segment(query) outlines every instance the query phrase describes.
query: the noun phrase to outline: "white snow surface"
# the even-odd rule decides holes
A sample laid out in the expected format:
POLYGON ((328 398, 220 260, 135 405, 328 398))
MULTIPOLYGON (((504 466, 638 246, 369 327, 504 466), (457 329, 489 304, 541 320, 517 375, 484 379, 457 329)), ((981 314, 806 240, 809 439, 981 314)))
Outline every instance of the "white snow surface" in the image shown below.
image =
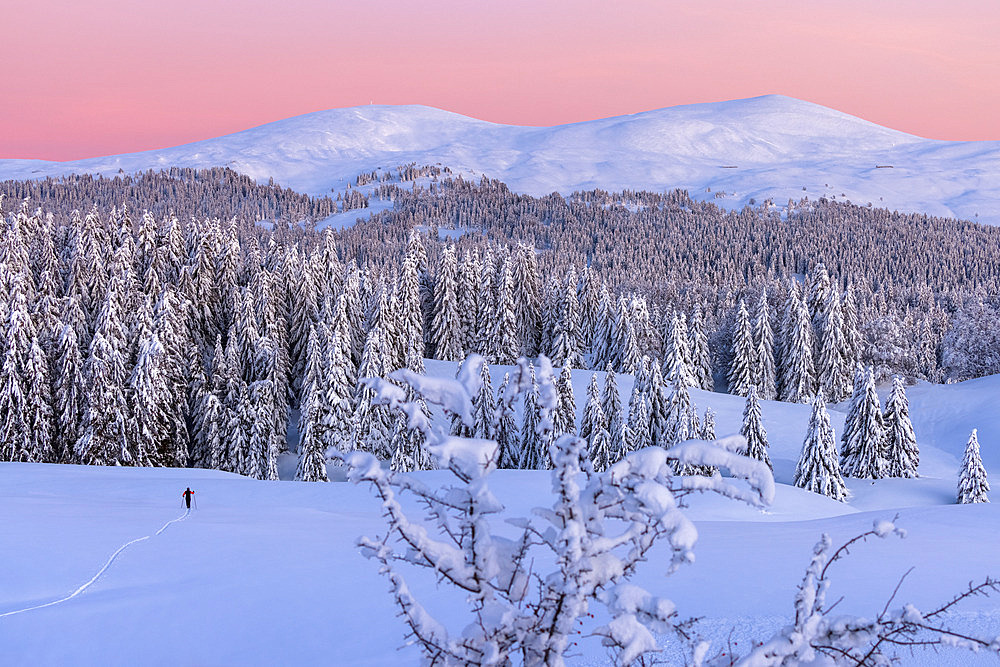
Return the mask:
POLYGON ((771 198, 779 207, 791 199, 829 197, 858 204, 1000 224, 1000 141, 963 142, 931 140, 889 129, 819 105, 777 94, 747 99, 679 106, 623 116, 551 127, 529 127, 495 124, 424 106, 366 106, 328 110, 282 120, 230 135, 172 148, 67 162, 16 159, 0 160, 0 179, 31 179, 75 173, 115 174, 166 168, 226 166, 264 182, 270 177, 280 184, 314 196, 343 191, 358 173, 410 163, 448 166, 458 173, 487 176, 505 181, 514 191, 537 195, 601 188, 609 191, 687 189, 694 196, 732 209, 771 198))
MULTIPOLYGON (((256 481, 217 471, 2 463, 0 472, 0 663, 15 665, 131 665, 418 664, 418 649, 404 646, 405 631, 376 563, 361 557, 356 538, 385 534, 381 508, 369 489, 339 480, 327 484, 256 481), (181 491, 192 487, 197 505, 185 519, 181 491), (52 605, 10 615, 4 614, 59 601, 52 605)), ((911 604, 924 611, 987 575, 999 576, 1000 505, 955 505, 957 470, 969 431, 978 427, 984 463, 990 476, 1000 480, 1000 418, 992 405, 1000 387, 1000 375, 954 385, 909 387, 910 410, 921 451, 920 479, 847 480, 853 498, 843 504, 790 486, 811 407, 762 401, 777 485, 773 505, 765 512, 716 496, 695 497, 686 511, 698 530, 694 561, 666 579, 669 551, 661 544, 633 582, 672 601, 682 617, 702 616, 697 630, 714 644, 710 656, 733 640, 736 649, 766 638, 789 622, 796 587, 822 533, 829 532, 835 545, 899 514, 895 524, 907 533, 906 540, 892 536, 853 547, 847 562, 836 566, 830 600, 844 596, 839 612, 877 615, 902 574, 914 565, 892 606, 911 604)), ((488 480, 507 517, 529 517, 532 508, 551 504, 549 472, 497 471, 488 480)), ((453 629, 464 625, 462 595, 414 574, 407 583, 429 612, 453 629)), ((972 599, 952 619, 956 626, 982 635, 1000 634, 1000 597, 972 599)), ((713 407, 720 438, 739 431, 744 398, 692 390, 698 408, 713 407)), ((947 648, 939 653, 902 654, 905 665, 993 665, 996 657, 947 648)), ((596 640, 583 638, 569 665, 607 665, 607 655, 596 640)), ((579 418, 592 371, 575 371, 573 383, 579 418)), ((457 364, 427 360, 430 376, 453 379, 457 364)), ((424 484, 439 485, 451 478, 445 471, 415 473, 424 484)), ((683 664, 676 645, 666 645, 665 664, 683 664)), ((619 374, 619 387, 626 406, 633 378, 619 374)), ((831 405, 831 420, 839 438, 844 412, 831 405)), ((511 367, 491 367, 494 388, 511 367)), ((282 459, 282 477, 295 470, 291 456, 282 459)), ((332 480, 344 479, 344 470, 330 466, 332 480)), ((497 517, 495 531, 515 530, 497 517)), ((406 498, 404 505, 416 515, 417 504, 406 498)))

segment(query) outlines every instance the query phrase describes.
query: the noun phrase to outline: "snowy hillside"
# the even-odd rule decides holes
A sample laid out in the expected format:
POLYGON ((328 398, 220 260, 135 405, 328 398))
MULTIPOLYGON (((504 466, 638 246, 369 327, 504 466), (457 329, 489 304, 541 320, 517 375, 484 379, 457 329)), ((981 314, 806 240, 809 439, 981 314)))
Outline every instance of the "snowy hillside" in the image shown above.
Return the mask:
POLYGON ((676 107, 556 127, 524 127, 493 124, 436 109, 419 106, 371 106, 329 110, 283 120, 227 136, 174 148, 63 163, 32 160, 0 160, 0 179, 26 179, 77 172, 112 174, 160 168, 227 166, 258 179, 274 178, 280 184, 315 196, 341 190, 359 173, 411 163, 442 164, 464 174, 482 174, 505 181, 513 190, 536 195, 587 189, 688 189, 692 195, 730 208, 770 198, 780 206, 790 199, 829 197, 861 204, 1000 224, 1000 142, 949 142, 928 140, 891 130, 821 106, 779 95, 676 107))
MULTIPOLYGON (((62 665, 191 664, 416 664, 417 649, 403 648, 405 631, 375 564, 362 558, 354 544, 356 537, 384 533, 380 507, 368 489, 339 482, 324 484, 256 481, 217 471, 2 463, 0 467, 0 643, 4 664, 62 665), (66 602, 18 613, 24 609, 62 599, 92 579, 119 548, 147 535, 124 549, 90 587, 66 602), (180 494, 187 485, 195 489, 197 508, 185 517, 180 494)), ((640 570, 636 582, 675 601, 682 616, 706 616, 697 629, 719 645, 730 637, 739 646, 773 632, 789 620, 795 587, 821 532, 841 541, 898 512, 909 537, 857 546, 830 592, 844 613, 877 613, 902 574, 914 565, 896 600, 924 606, 946 600, 972 580, 999 574, 993 536, 1000 530, 998 505, 954 506, 955 470, 969 429, 979 426, 986 465, 992 475, 1000 475, 990 402, 1000 376, 956 385, 911 387, 911 411, 922 454, 921 479, 850 480, 853 499, 846 505, 787 485, 808 419, 809 406, 765 402, 763 408, 779 485, 773 507, 765 514, 719 498, 695 499, 688 513, 699 530, 696 561, 665 580, 666 551, 662 549, 640 570)), ((490 483, 511 516, 525 516, 532 507, 550 504, 550 474, 540 471, 499 471, 490 483)), ((980 633, 1000 633, 1000 598, 978 598, 964 605, 952 622, 980 633)), ((697 406, 716 409, 719 436, 738 428, 743 398, 694 390, 697 406)), ((447 621, 457 621, 458 606, 447 589, 417 578, 413 590, 447 621)), ((994 664, 996 658, 947 651, 904 656, 904 664, 931 665, 994 664)), ((606 665, 605 652, 594 639, 583 639, 572 665, 606 665)), ((576 371, 573 382, 579 411, 592 372, 576 371)), ((455 363, 427 361, 429 375, 453 375, 455 363)), ((415 473, 432 486, 444 480, 445 472, 415 473)), ((632 379, 621 375, 618 382, 626 402, 632 379)), ((844 413, 831 411, 838 435, 844 413)), ((494 384, 506 369, 494 367, 494 384)), ((680 657, 667 653, 668 665, 680 657)))

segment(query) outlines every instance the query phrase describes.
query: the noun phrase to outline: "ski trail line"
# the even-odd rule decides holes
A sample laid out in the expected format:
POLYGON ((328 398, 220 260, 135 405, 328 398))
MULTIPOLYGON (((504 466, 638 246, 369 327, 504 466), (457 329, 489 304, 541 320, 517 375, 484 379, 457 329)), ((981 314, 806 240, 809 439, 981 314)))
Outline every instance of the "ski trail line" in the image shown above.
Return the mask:
POLYGON ((167 522, 153 534, 134 539, 122 545, 115 551, 104 565, 92 578, 66 597, 47 603, 4 613, 0 613, 0 618, 61 604, 81 594, 99 580, 121 553, 134 544, 144 541, 161 534, 172 524, 185 520, 191 514, 188 508, 183 515, 167 522))

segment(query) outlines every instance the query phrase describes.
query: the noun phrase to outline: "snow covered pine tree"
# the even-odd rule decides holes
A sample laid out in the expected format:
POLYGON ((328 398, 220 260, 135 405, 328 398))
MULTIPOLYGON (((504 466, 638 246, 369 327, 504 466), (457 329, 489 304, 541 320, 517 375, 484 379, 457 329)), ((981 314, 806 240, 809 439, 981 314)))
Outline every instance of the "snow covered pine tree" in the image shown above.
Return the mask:
POLYGON ((960 472, 958 487, 958 503, 962 504, 977 503, 985 503, 989 502, 987 495, 990 489, 987 479, 987 474, 981 459, 977 433, 975 428, 971 434, 967 444, 960 472))

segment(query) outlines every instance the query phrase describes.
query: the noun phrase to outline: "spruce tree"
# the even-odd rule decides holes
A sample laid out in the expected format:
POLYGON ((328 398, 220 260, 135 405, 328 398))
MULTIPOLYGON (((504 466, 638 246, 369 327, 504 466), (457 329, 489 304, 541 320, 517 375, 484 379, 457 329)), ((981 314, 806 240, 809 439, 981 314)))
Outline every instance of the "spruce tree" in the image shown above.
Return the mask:
POLYGON ((30 279, 21 273, 12 277, 8 301, 8 310, 3 339, 0 343, 0 350, 4 351, 3 364, 0 370, 0 460, 11 461, 27 460, 28 453, 32 448, 30 444, 32 437, 28 418, 29 406, 28 388, 26 382, 26 373, 31 353, 32 342, 35 338, 35 329, 28 310, 25 283, 30 279))
POLYGON ((151 332, 141 344, 137 362, 129 381, 131 392, 133 418, 129 422, 130 436, 141 456, 139 465, 172 465, 171 454, 172 448, 170 423, 172 419, 170 394, 166 383, 164 364, 165 351, 156 332, 151 332))
POLYGON ((811 318, 814 344, 818 347, 822 340, 822 333, 827 319, 831 293, 836 291, 833 286, 828 272, 824 264, 820 262, 815 265, 807 276, 807 287, 805 297, 806 305, 811 318))
POLYGON ((393 428, 392 416, 386 405, 373 405, 374 391, 360 381, 366 378, 375 377, 386 377, 383 335, 377 326, 369 332, 359 370, 359 383, 357 389, 353 419, 354 433, 354 448, 369 452, 382 459, 390 459, 392 455, 390 444, 393 428))
POLYGON ((796 319, 796 311, 800 297, 800 290, 799 283, 792 277, 789 281, 789 285, 781 318, 778 335, 776 339, 777 365, 777 378, 779 387, 778 396, 784 396, 785 370, 786 364, 789 354, 788 346, 793 337, 796 319))
POLYGON ((520 356, 533 357, 537 355, 540 341, 541 319, 541 286, 535 249, 531 246, 521 243, 512 254, 512 283, 515 287, 516 295, 514 302, 516 306, 515 317, 520 356))
POLYGON ((873 375, 870 370, 866 373, 864 393, 861 398, 849 437, 844 442, 840 457, 840 468, 843 475, 848 477, 878 479, 887 476, 887 463, 885 459, 885 431, 880 404, 875 388, 873 375))
POLYGON ((891 394, 887 401, 883 419, 886 430, 886 456, 888 463, 888 477, 918 477, 919 450, 908 412, 908 402, 903 384, 899 376, 894 376, 891 394))
MULTIPOLYGON (((348 326, 352 364, 355 369, 360 366, 363 351, 367 336, 367 330, 365 326, 360 289, 360 282, 361 278, 356 266, 352 262, 345 277, 344 288, 341 297, 344 301, 344 315, 348 326)), ((429 337, 429 331, 425 327, 425 336, 429 337)))
POLYGON ((126 339, 120 313, 120 295, 122 287, 117 274, 113 274, 108 286, 108 291, 97 320, 97 328, 90 345, 90 349, 84 372, 86 380, 86 398, 80 438, 76 446, 78 459, 85 465, 144 465, 143 455, 133 448, 134 442, 128 437, 130 416, 126 396, 127 377, 124 344, 126 339))
POLYGON ((714 391, 714 382, 711 365, 711 356, 701 308, 696 305, 691 318, 689 329, 690 346, 695 387, 708 391, 714 391))
POLYGON ((124 365, 119 353, 105 337, 103 331, 99 329, 91 340, 90 353, 85 367, 86 387, 85 410, 81 425, 80 436, 75 448, 78 461, 87 465, 139 465, 143 463, 128 446, 129 440, 127 432, 128 412, 125 398, 124 375, 124 365))
MULTIPOLYGON (((631 315, 624 297, 620 295, 612 306, 610 312, 614 323, 610 328, 611 338, 609 342, 607 355, 608 359, 617 372, 634 373, 632 367, 627 371, 623 369, 623 356, 628 345, 627 336, 631 315)), ((634 349, 629 352, 638 359, 638 346, 634 344, 634 349)))
POLYGON ((21 380, 20 362, 15 348, 10 346, 4 355, 2 369, 0 373, 0 460, 7 461, 20 460, 22 452, 28 451, 28 427, 25 421, 26 401, 21 380))
MULTIPOLYGON (((421 431, 409 428, 405 419, 395 419, 394 430, 390 446, 393 452, 390 462, 390 470, 397 472, 409 472, 427 469, 429 465, 429 457, 424 447, 424 436, 421 431)), ((407 401, 416 402, 426 417, 431 416, 423 399, 416 396, 412 389, 407 387, 407 401)))
POLYGON ((495 438, 498 447, 497 462, 498 467, 504 469, 517 469, 518 461, 521 448, 518 437, 517 427, 515 422, 513 409, 504 405, 503 399, 509 384, 509 374, 505 374, 504 379, 497 391, 496 398, 497 412, 495 438))
POLYGON ((544 450, 544 444, 538 432, 538 428, 540 420, 538 387, 535 378, 534 366, 531 371, 532 388, 525 392, 523 408, 523 421, 521 435, 521 449, 518 467, 527 470, 548 468, 548 452, 544 450))
POLYGON ((580 427, 579 436, 585 440, 589 439, 595 428, 602 426, 607 430, 608 424, 607 418, 603 411, 601 394, 596 373, 591 376, 587 391, 587 395, 580 427))
POLYGON ((801 455, 795 472, 794 485, 801 488, 842 501, 846 501, 847 491, 838 464, 834 433, 826 408, 824 397, 821 391, 816 394, 812 404, 812 411, 801 455))
MULTIPOLYGON (((477 278, 475 285, 477 292, 477 309, 474 335, 475 349, 492 363, 497 363, 491 352, 493 320, 498 310, 496 288, 500 273, 496 263, 492 248, 487 247, 481 261, 481 273, 477 278)), ((511 313, 511 321, 513 324, 513 313, 511 313)), ((514 339, 514 331, 510 337, 514 339)))
POLYGON ((559 406, 553 415, 554 428, 557 435, 563 433, 576 434, 576 406, 572 383, 572 373, 569 366, 564 366, 556 383, 559 400, 559 406))
MULTIPOLYGON (((354 410, 355 387, 357 380, 351 361, 349 334, 344 313, 343 300, 338 300, 333 327, 325 346, 325 374, 321 380, 323 408, 320 414, 324 437, 323 442, 326 447, 331 447, 343 453, 350 451, 354 446, 354 436, 352 426, 354 410)), ((422 339, 418 345, 423 346, 422 339)))
POLYGON ((495 439, 496 431, 496 411, 497 407, 494 396, 488 362, 483 362, 481 370, 481 386, 479 394, 473 398, 473 409, 475 424, 473 432, 473 437, 481 439, 495 439))
POLYGON ((599 300, 599 305, 596 326, 591 346, 591 366, 596 369, 604 367, 609 367, 616 362, 614 353, 615 341, 615 327, 616 313, 610 294, 606 285, 602 284, 599 300))
POLYGON ((671 381, 679 377, 686 386, 700 386, 693 372, 691 353, 688 347, 687 327, 683 319, 675 314, 670 320, 670 325, 664 340, 664 346, 663 371, 671 381))
POLYGON ((261 380, 250 384, 248 394, 250 405, 249 413, 250 421, 248 444, 249 455, 245 475, 264 480, 278 480, 277 463, 278 451, 275 440, 273 415, 274 407, 273 385, 268 380, 261 380))
POLYGON ((558 314, 556 318, 553 340, 552 361, 555 366, 582 367, 582 356, 580 348, 580 319, 575 273, 571 267, 564 286, 558 314))
POLYGON ((728 390, 731 395, 747 396, 750 388, 754 383, 755 376, 759 376, 759 372, 756 368, 757 356, 751 324, 744 302, 741 300, 738 307, 737 318, 733 334, 733 354, 728 377, 728 390))
POLYGON ((203 395, 199 410, 199 414, 195 436, 200 450, 204 452, 207 456, 203 463, 207 467, 220 470, 225 469, 225 447, 223 440, 226 428, 226 422, 227 414, 220 398, 214 391, 208 391, 203 395))
POLYGON ((758 389, 760 398, 764 400, 773 400, 776 396, 776 381, 774 351, 774 338, 770 322, 769 309, 766 293, 766 289, 762 289, 756 312, 754 323, 754 338, 755 360, 753 367, 753 383, 758 389))
POLYGON ((609 453, 611 464, 616 463, 622 459, 629 450, 631 437, 623 414, 617 380, 609 363, 605 375, 605 379, 601 399, 601 407, 606 419, 609 436, 609 453))
POLYGON ((639 394, 637 400, 630 405, 628 428, 629 437, 627 451, 631 452, 643 449, 654 444, 651 437, 650 412, 645 395, 639 394))
POLYGON ((855 437, 854 434, 860 406, 866 394, 867 373, 864 367, 859 364, 857 364, 854 370, 853 383, 853 390, 848 405, 848 410, 845 419, 844 428, 841 437, 841 452, 846 449, 848 440, 855 437))
MULTIPOLYGON (((666 428, 661 441, 655 443, 666 448, 672 447, 680 443, 701 436, 701 430, 698 420, 696 407, 691 400, 687 387, 683 383, 675 381, 666 399, 666 428)), ((678 465, 674 467, 679 475, 701 474, 711 476, 715 469, 699 466, 678 465)))
MULTIPOLYGON (((299 274, 291 277, 290 285, 292 292, 290 303, 289 338, 291 375, 292 381, 291 391, 294 398, 293 406, 298 406, 303 395, 302 380, 305 369, 310 326, 316 322, 319 311, 319 289, 310 262, 305 262, 302 266, 299 274)), ((238 334, 245 340, 253 335, 245 331, 238 334)), ((244 375, 244 381, 249 379, 244 375)), ((249 318, 243 317, 244 322, 249 318)))
MULTIPOLYGON (((259 472, 259 461, 254 455, 251 445, 251 431, 254 419, 249 387, 242 379, 236 376, 234 407, 230 414, 231 422, 227 430, 229 461, 226 468, 237 474, 254 478, 258 478, 259 472)), ((228 355, 230 363, 235 361, 235 355, 228 355)))
POLYGON ((580 310, 580 333, 581 353, 585 356, 591 352, 595 334, 598 328, 598 321, 601 315, 601 301, 600 282, 595 272, 589 267, 584 267, 581 282, 577 296, 580 310))
POLYGON ((844 329, 839 296, 835 290, 831 290, 826 308, 825 320, 822 330, 822 340, 820 346, 818 381, 826 396, 832 402, 838 403, 846 398, 851 390, 849 371, 847 364, 848 351, 844 339, 844 329))
POLYGON ((623 422, 621 399, 616 376, 609 363, 606 367, 603 387, 601 397, 601 406, 607 420, 609 430, 613 421, 623 422))
POLYGON ((55 449, 58 459, 63 462, 70 462, 74 460, 74 446, 78 438, 83 411, 84 388, 83 367, 76 331, 73 326, 67 324, 62 327, 60 335, 56 342, 53 384, 54 388, 53 400, 55 449))
POLYGON ((20 454, 19 460, 34 462, 56 462, 57 458, 53 440, 53 418, 51 388, 49 377, 48 360, 39 343, 37 337, 32 337, 30 343, 23 374, 24 384, 25 423, 27 428, 26 444, 28 448, 20 454))
POLYGON ((514 289, 512 279, 510 263, 509 259, 504 261, 496 287, 495 300, 495 311, 492 319, 489 340, 487 347, 488 355, 495 363, 505 365, 514 363, 518 354, 519 344, 517 336, 516 306, 513 300, 514 289))
POLYGON ((633 321, 628 315, 623 313, 623 318, 624 325, 621 346, 618 356, 620 360, 619 367, 622 372, 632 374, 636 374, 641 367, 642 360, 636 332, 633 321))
POLYGON ((654 360, 650 365, 648 380, 644 387, 644 394, 647 400, 649 415, 650 443, 667 449, 673 444, 671 428, 672 427, 669 402, 672 397, 673 392, 668 390, 658 362, 654 360))
POLYGON ((459 361, 464 358, 462 319, 458 302, 457 267, 454 248, 446 245, 442 252, 434 293, 434 314, 432 332, 435 358, 450 361, 459 361))
POLYGON ((246 433, 241 420, 241 413, 247 388, 239 374, 233 346, 228 346, 221 355, 216 354, 214 358, 214 379, 223 408, 223 426, 222 449, 216 459, 218 461, 217 468, 229 472, 238 473, 245 453, 246 433))
POLYGON ((740 433, 747 441, 747 447, 746 456, 764 462, 769 468, 774 470, 768 452, 767 434, 762 422, 761 407, 758 398, 756 388, 751 388, 743 414, 743 421, 740 433))
POLYGON ((325 407, 324 386, 326 382, 326 362, 324 344, 324 339, 321 332, 326 323, 321 323, 319 331, 313 324, 309 329, 305 368, 301 383, 302 391, 302 401, 300 407, 300 415, 297 427, 299 435, 299 454, 302 455, 302 446, 305 442, 306 433, 315 440, 314 446, 320 451, 324 451, 323 424, 323 411, 325 407))
POLYGON ((861 361, 861 351, 862 339, 859 327, 858 313, 853 284, 848 284, 842 303, 842 314, 844 335, 845 365, 849 370, 861 361))
MULTIPOLYGON (((322 427, 322 421, 320 412, 323 400, 322 389, 316 382, 307 384, 301 407, 302 415, 299 422, 300 438, 298 449, 299 459, 296 475, 296 480, 309 482, 320 481, 329 481, 325 463, 324 444, 319 432, 322 427)), ((309 366, 314 363, 311 349, 307 363, 307 379, 309 372, 309 366)), ((310 340, 310 349, 315 344, 310 340)), ((310 339, 314 337, 314 332, 310 333, 310 339)))
POLYGON ((480 306, 478 285, 481 279, 481 268, 476 253, 466 250, 460 263, 457 283, 458 289, 458 298, 462 335, 462 347, 466 354, 473 352, 481 353, 477 338, 478 315, 480 306))
MULTIPOLYGON (((401 311, 401 319, 400 326, 404 343, 411 358, 415 360, 420 359, 420 366, 414 372, 423 372, 422 361, 424 354, 423 316, 421 308, 420 276, 417 265, 418 259, 409 249, 403 263, 399 292, 401 311)), ((338 303, 338 309, 347 307, 338 303)))
POLYGON ((790 320, 787 333, 788 337, 783 344, 781 401, 806 403, 815 383, 814 378, 812 331, 808 312, 803 301, 798 300, 793 290, 789 298, 795 300, 790 306, 790 320))
MULTIPOLYGON (((191 335, 192 329, 187 300, 182 301, 181 291, 167 285, 163 290, 156 305, 152 330, 156 332, 163 349, 162 361, 160 365, 166 390, 167 416, 166 428, 168 435, 165 442, 168 448, 163 454, 163 465, 184 466, 189 464, 191 431, 194 427, 192 412, 204 383, 204 370, 200 352, 191 335)), ((248 359, 252 365, 256 365, 256 354, 251 352, 248 359)), ((135 446, 141 448, 141 442, 135 446)))
POLYGON ((982 503, 989 503, 987 494, 990 490, 986 472, 981 459, 977 434, 977 430, 973 429, 967 444, 960 472, 958 484, 958 496, 957 500, 959 504, 982 503))
POLYGON ((588 449, 595 471, 602 472, 612 465, 611 438, 608 429, 609 425, 607 417, 604 413, 602 406, 601 395, 596 372, 588 385, 587 397, 580 429, 580 437, 588 443, 588 449))
POLYGON ((559 324, 559 318, 562 308, 563 295, 560 285, 556 277, 552 276, 542 292, 540 350, 551 357, 555 353, 554 344, 559 324))

